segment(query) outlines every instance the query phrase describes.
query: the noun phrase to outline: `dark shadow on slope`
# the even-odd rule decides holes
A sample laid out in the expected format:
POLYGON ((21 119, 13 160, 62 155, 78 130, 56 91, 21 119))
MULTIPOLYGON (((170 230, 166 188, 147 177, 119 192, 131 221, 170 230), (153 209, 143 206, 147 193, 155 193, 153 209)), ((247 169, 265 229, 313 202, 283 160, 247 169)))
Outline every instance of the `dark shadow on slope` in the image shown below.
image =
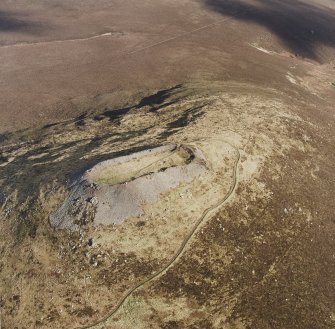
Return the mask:
POLYGON ((80 115, 76 118, 75 119, 75 125, 78 126, 84 126, 85 124, 85 120, 87 116, 87 113, 84 113, 80 115))
POLYGON ((182 86, 183 85, 177 85, 173 87, 168 89, 161 90, 154 94, 143 98, 136 106, 137 109, 145 106, 149 106, 153 109, 150 110, 153 112, 157 110, 166 100, 170 98, 171 95, 175 92, 180 90, 182 86))
POLYGON ((32 33, 38 33, 42 32, 42 28, 43 28, 42 24, 37 23, 25 20, 18 17, 18 16, 13 13, 0 10, 0 32, 11 32, 32 33))
POLYGON ((167 124, 166 128, 167 129, 158 136, 159 140, 166 140, 169 136, 173 135, 178 132, 180 128, 185 127, 194 122, 199 118, 204 115, 204 111, 201 109, 207 104, 202 104, 204 105, 197 106, 189 109, 184 112, 176 119, 167 124))
POLYGON ((319 7, 296 0, 284 0, 280 1, 260 0, 202 0, 208 8, 212 10, 228 16, 236 16, 236 19, 254 22, 265 27, 281 39, 293 54, 320 61, 322 57, 317 52, 317 48, 321 45, 331 47, 335 47, 335 10, 324 7, 319 7))
POLYGON ((106 108, 104 112, 95 116, 94 115, 94 120, 99 121, 104 120, 102 119, 108 118, 115 123, 117 123, 127 114, 132 110, 137 110, 142 108, 146 106, 150 106, 150 112, 155 112, 163 108, 177 103, 179 99, 170 100, 171 95, 176 92, 180 91, 183 85, 177 85, 167 89, 160 90, 154 94, 149 96, 144 97, 135 105, 127 107, 116 109, 112 109, 106 108), (167 100, 171 101, 166 102, 167 100))
POLYGON ((118 121, 131 110, 135 107, 124 107, 126 108, 116 109, 107 109, 101 114, 94 116, 94 120, 99 121, 100 121, 106 118, 109 118, 110 121, 118 121))
POLYGON ((3 143, 9 139, 10 134, 8 132, 7 134, 5 133, 1 134, 0 135, 0 144, 3 143))
POLYGON ((174 121, 173 121, 168 124, 168 128, 171 129, 181 128, 186 126, 193 122, 198 118, 203 115, 203 112, 201 110, 204 106, 205 105, 202 105, 192 108, 189 109, 183 113, 182 114, 179 118, 174 121))

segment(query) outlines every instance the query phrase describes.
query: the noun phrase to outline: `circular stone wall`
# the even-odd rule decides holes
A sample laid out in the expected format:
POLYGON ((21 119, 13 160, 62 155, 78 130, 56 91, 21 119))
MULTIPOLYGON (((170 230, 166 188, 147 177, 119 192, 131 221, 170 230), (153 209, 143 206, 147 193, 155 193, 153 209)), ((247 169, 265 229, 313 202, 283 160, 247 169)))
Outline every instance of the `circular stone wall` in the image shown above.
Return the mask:
POLYGON ((90 223, 94 225, 104 225, 119 224, 128 218, 144 214, 143 205, 156 203, 160 194, 175 188, 182 183, 188 183, 207 172, 205 160, 201 151, 196 148, 183 145, 170 144, 135 153, 125 156, 104 161, 87 170, 82 177, 74 187, 69 196, 60 207, 50 217, 50 222, 54 227, 75 230, 90 223))

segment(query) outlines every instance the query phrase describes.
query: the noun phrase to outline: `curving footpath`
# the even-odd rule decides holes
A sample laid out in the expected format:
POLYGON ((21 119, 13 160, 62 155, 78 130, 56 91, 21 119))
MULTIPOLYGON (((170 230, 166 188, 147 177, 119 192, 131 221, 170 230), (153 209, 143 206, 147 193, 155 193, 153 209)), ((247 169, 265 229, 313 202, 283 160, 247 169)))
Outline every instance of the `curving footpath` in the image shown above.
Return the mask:
POLYGON ((127 299, 137 290, 142 287, 149 282, 159 277, 175 264, 175 263, 183 254, 186 248, 188 243, 196 233, 199 227, 210 214, 215 211, 219 208, 225 203, 229 200, 236 188, 237 184, 237 174, 238 166, 240 159, 240 154, 239 149, 231 145, 235 149, 236 153, 236 157, 233 170, 233 181, 228 192, 225 197, 216 204, 206 209, 196 223, 192 229, 185 238, 174 256, 168 263, 165 267, 148 277, 144 280, 140 282, 129 290, 120 300, 117 304, 106 316, 92 324, 76 328, 81 329, 87 329, 92 328, 106 321, 116 314, 119 310, 124 304, 127 299))

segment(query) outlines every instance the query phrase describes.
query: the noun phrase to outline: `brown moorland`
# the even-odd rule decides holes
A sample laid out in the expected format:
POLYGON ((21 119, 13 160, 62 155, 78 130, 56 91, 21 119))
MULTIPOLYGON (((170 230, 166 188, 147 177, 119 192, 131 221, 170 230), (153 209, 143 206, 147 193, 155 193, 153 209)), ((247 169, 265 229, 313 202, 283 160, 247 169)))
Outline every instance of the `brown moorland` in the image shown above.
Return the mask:
MULTIPOLYGON (((335 3, 330 0, 238 0, 128 1, 114 0, 58 0, 46 1, 2 0, 0 7, 0 328, 151 328, 328 329, 335 327, 334 197, 335 173, 334 145, 335 61, 335 3), (105 163, 113 163, 166 145, 184 145, 203 154, 206 171, 163 192, 152 202, 142 202, 140 215, 129 216, 120 223, 113 223, 112 205, 103 213, 109 225, 95 225, 97 209, 108 195, 96 193, 94 199, 83 194, 71 199, 83 175, 105 163), (58 229, 49 224, 52 216, 70 197, 72 203, 63 218, 76 218, 76 230, 58 229)), ((110 174, 121 176, 120 185, 130 182, 136 187, 140 179, 149 182, 153 173, 173 172, 188 159, 178 157, 166 165, 160 157, 154 171, 149 157, 105 172, 86 188, 89 193, 97 183, 111 184, 110 174)))

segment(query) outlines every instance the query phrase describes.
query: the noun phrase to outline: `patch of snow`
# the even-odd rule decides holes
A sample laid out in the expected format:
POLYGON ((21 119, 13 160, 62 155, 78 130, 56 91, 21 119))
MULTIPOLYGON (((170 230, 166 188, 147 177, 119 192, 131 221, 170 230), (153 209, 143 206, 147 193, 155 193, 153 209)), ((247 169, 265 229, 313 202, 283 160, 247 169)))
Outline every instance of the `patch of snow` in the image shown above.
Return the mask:
POLYGON ((258 46, 255 44, 248 44, 252 47, 264 53, 272 55, 277 53, 276 52, 268 50, 262 47, 258 46))
POLYGON ((292 74, 288 72, 286 75, 286 78, 293 84, 297 84, 297 80, 294 78, 292 74))

